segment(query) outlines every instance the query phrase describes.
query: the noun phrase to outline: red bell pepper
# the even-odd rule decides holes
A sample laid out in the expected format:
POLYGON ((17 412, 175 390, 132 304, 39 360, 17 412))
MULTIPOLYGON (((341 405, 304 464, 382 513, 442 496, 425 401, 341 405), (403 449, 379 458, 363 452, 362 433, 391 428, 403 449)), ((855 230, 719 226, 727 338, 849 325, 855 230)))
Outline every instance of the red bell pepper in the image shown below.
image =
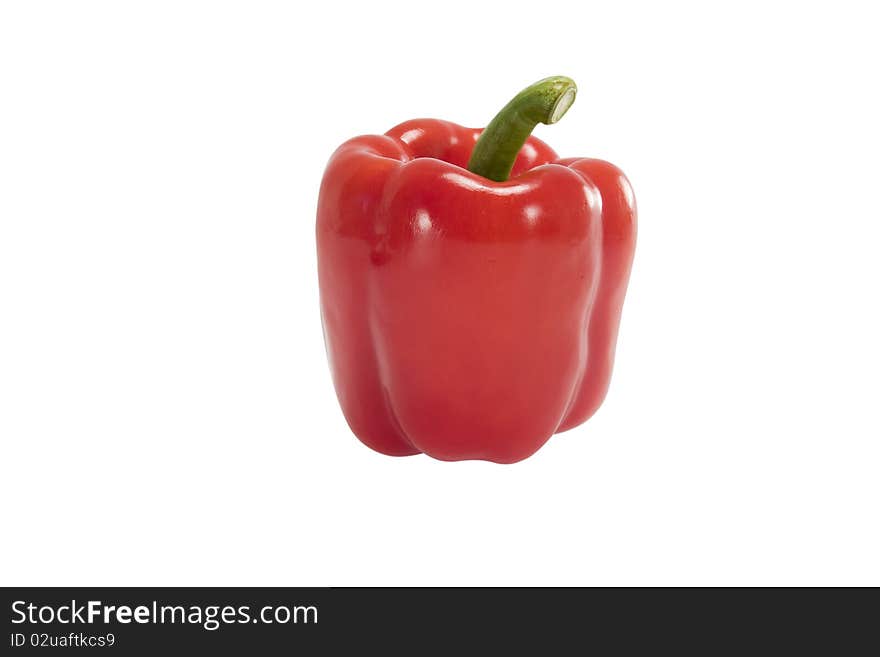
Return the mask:
POLYGON ((442 460, 481 459, 507 464, 530 456, 554 434, 584 422, 598 409, 608 389, 620 315, 635 246, 636 216, 634 196, 626 177, 613 165, 597 159, 559 159, 551 148, 530 134, 537 123, 554 124, 571 105, 577 88, 569 78, 544 79, 517 95, 483 131, 437 120, 412 119, 381 135, 355 137, 341 146, 330 159, 321 186, 317 217, 317 241, 322 320, 333 380, 343 412, 353 432, 369 447, 389 455, 427 454, 442 460))

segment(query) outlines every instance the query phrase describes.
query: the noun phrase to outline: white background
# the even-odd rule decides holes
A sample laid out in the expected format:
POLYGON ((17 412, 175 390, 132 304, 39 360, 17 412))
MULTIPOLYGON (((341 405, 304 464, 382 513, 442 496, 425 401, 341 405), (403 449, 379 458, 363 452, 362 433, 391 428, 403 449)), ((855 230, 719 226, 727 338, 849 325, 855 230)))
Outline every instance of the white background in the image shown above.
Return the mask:
POLYGON ((3 584, 180 585, 880 584, 878 374, 880 370, 877 68, 876 22, 865 3, 742 3, 725 11, 710 3, 371 2, 360 3, 160 2, 3 3, 0 13, 0 342, 0 580, 3 584), (443 463, 421 456, 395 460, 372 452, 352 437, 339 411, 326 364, 319 319, 314 232, 316 197, 324 163, 339 142, 422 115, 482 126, 521 87, 553 73, 569 75, 580 84, 579 99, 560 124, 535 131, 562 154, 608 158, 628 172, 640 205, 639 241, 610 395, 598 415, 519 464, 443 463))

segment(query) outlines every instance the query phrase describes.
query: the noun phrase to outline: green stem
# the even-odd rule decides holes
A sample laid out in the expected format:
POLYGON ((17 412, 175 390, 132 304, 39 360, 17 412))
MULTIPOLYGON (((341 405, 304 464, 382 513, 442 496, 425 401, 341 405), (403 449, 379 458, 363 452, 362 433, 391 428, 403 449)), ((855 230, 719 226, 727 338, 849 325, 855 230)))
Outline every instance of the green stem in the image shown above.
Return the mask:
POLYGON ((498 182, 507 180, 520 150, 538 123, 555 124, 565 113, 574 101, 577 89, 572 79, 562 76, 555 76, 540 81, 528 87, 515 96, 493 119, 485 129, 476 143, 467 167, 472 172, 498 182))

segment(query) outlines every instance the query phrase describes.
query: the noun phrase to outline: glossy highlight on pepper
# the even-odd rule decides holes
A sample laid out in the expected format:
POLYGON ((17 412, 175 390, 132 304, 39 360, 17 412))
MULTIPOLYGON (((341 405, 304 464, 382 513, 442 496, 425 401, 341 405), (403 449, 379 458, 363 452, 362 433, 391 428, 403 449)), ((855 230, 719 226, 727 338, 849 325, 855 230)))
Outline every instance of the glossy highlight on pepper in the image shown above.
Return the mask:
POLYGON ((598 409, 608 389, 620 317, 635 245, 636 213, 633 192, 623 172, 605 161, 587 158, 560 159, 548 145, 529 134, 536 123, 557 121, 574 100, 574 82, 562 77, 544 80, 518 94, 483 131, 433 119, 408 120, 382 135, 359 136, 340 146, 330 159, 320 189, 317 222, 318 270, 325 341, 336 393, 348 424, 362 442, 383 454, 402 456, 423 452, 441 460, 481 459, 501 463, 521 461, 539 449, 552 435, 583 423, 598 409))

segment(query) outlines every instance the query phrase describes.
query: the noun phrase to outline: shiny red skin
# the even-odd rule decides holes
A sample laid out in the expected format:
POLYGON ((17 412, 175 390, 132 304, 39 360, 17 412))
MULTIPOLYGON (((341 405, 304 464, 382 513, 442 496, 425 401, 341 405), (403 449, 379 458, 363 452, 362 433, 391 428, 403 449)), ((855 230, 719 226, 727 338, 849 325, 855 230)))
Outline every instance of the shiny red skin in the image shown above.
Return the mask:
POLYGON ((403 123, 383 135, 362 136, 346 142, 332 155, 321 186, 317 217, 317 241, 322 320, 333 380, 342 409, 353 432, 368 446, 389 456, 424 453, 441 460, 480 459, 508 464, 529 457, 555 433, 583 423, 598 409, 608 389, 620 316, 635 245, 636 213, 633 192, 623 173, 608 162, 592 159, 559 159, 550 147, 532 136, 520 152, 509 181, 497 183, 465 170, 469 155, 481 131, 438 120, 419 119, 403 123))

